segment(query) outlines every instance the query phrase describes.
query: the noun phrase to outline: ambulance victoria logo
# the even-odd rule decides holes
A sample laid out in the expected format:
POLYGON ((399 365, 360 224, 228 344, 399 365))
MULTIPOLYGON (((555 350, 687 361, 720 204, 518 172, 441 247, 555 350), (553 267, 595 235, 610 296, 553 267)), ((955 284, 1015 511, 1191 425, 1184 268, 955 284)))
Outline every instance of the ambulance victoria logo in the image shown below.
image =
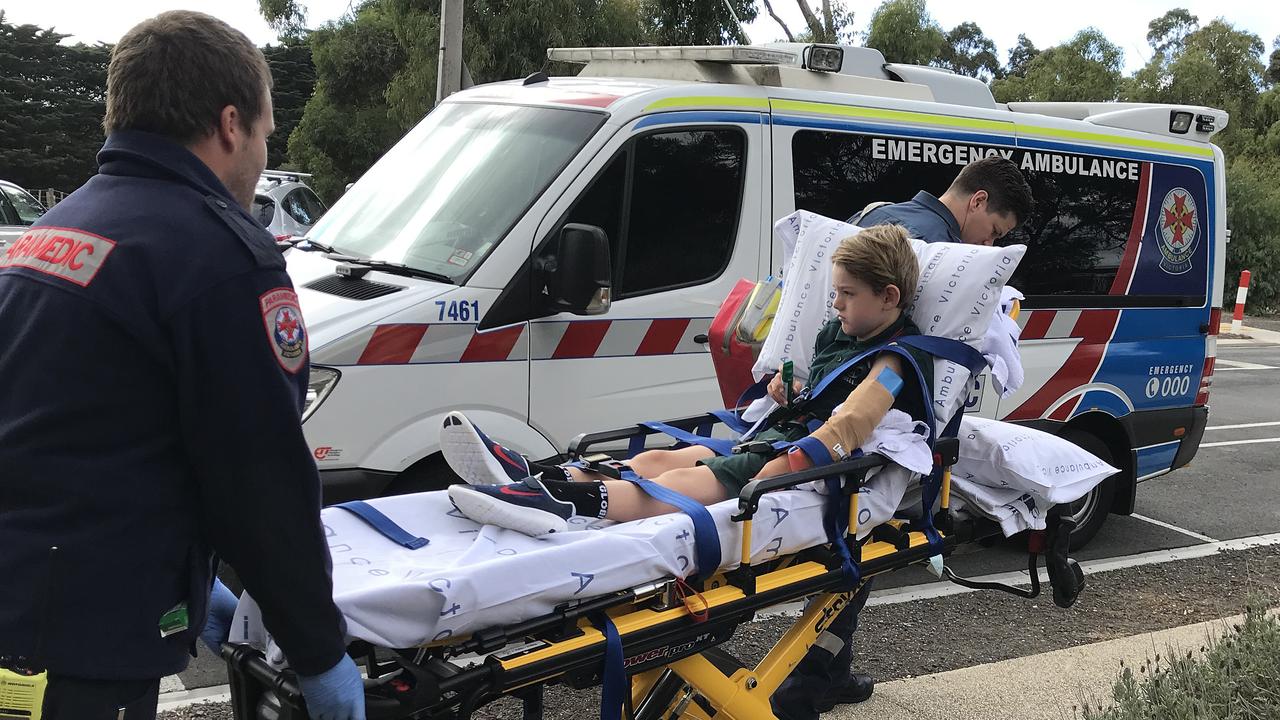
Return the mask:
POLYGON ((296 293, 289 288, 279 288, 267 292, 260 297, 260 304, 263 315, 264 324, 277 360, 287 372, 296 373, 305 361, 307 349, 306 333, 296 293))
POLYGON ((1159 248, 1163 257, 1158 266, 1167 273, 1175 275, 1182 274, 1190 270, 1198 232, 1198 209, 1189 191, 1182 188, 1174 188, 1167 193, 1161 205, 1160 218, 1158 225, 1160 236, 1159 248))

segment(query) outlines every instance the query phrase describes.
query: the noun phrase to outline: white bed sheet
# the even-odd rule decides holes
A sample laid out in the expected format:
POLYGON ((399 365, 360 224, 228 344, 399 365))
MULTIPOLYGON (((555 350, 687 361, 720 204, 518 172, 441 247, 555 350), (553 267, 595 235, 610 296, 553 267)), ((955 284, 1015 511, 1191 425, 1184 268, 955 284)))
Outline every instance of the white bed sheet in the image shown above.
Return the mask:
MULTIPOLYGON (((454 510, 444 491, 370 500, 377 509, 411 533, 429 538, 430 545, 413 551, 390 542, 352 513, 335 507, 321 512, 334 566, 335 602, 346 618, 348 636, 386 647, 409 647, 544 615, 563 602, 615 592, 664 577, 689 575, 696 571, 692 520, 678 513, 619 524, 573 517, 570 532, 537 538, 492 526, 480 526, 454 510)), ((827 542, 822 526, 823 495, 807 490, 790 490, 765 495, 753 524, 752 561, 761 562, 827 542)), ((730 521, 738 506, 735 498, 708 508, 718 527, 724 569, 739 566, 742 524, 730 521)), ((270 647, 256 604, 246 593, 238 607, 231 640, 270 647)))

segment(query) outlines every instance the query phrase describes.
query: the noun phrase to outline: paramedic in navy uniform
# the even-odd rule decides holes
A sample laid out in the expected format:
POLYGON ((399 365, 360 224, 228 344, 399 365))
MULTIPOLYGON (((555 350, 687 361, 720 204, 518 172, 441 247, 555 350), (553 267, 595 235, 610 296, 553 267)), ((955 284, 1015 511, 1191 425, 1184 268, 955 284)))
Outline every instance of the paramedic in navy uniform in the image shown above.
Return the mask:
POLYGON ((49 671, 45 719, 154 718, 160 678, 184 670, 198 635, 210 643, 225 638, 234 600, 219 582, 210 601, 214 552, 235 568, 297 674, 313 718, 365 718, 360 673, 345 652, 343 621, 332 600, 329 558, 320 517, 320 483, 299 423, 309 369, 306 334, 295 294, 274 240, 246 211, 266 160, 266 138, 273 129, 269 71, 262 54, 243 34, 208 15, 175 10, 134 26, 115 46, 108 72, 104 146, 98 155, 99 173, 49 212, 0 256, 0 476, 0 654, 49 671))
MULTIPOLYGON (((989 246, 1015 228, 1031 214, 1033 202, 1030 188, 1015 162, 996 155, 967 164, 940 198, 921 190, 909 201, 893 204, 872 204, 846 221, 864 227, 888 224, 904 225, 910 237, 932 242, 959 242, 989 246)), ((857 627, 859 613, 866 602, 873 582, 868 581, 822 635, 772 697, 772 703, 779 720, 812 720, 839 704, 862 702, 872 696, 874 679, 866 673, 852 672, 852 636, 857 627)))

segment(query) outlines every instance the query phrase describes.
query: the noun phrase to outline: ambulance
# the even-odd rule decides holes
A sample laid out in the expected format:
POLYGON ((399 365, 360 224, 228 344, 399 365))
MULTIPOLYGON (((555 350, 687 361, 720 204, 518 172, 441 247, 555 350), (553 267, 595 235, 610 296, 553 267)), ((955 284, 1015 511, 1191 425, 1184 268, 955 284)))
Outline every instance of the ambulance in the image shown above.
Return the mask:
POLYGON ((904 201, 922 189, 939 196, 965 163, 996 153, 1019 163, 1035 193, 1036 212, 1006 240, 1030 248, 1011 284, 1027 295, 1020 318, 1026 384, 1006 398, 982 376, 967 410, 982 416, 1023 422, 1067 437, 1124 470, 1072 508, 1080 525, 1076 545, 1090 539, 1110 513, 1133 512, 1136 484, 1189 463, 1206 426, 1223 289, 1226 238, 1224 159, 1210 138, 1228 124, 1227 112, 1204 107, 1123 103, 997 103, 984 82, 932 68, 890 63, 874 48, 779 43, 765 46, 551 49, 548 59, 583 66, 575 77, 534 76, 464 89, 436 107, 343 196, 286 258, 310 333, 311 373, 303 424, 330 502, 441 487, 452 479, 439 453, 438 434, 444 413, 461 409, 495 440, 537 458, 555 457, 580 433, 699 413, 722 405, 709 354, 708 325, 737 280, 777 274, 784 259, 770 232, 773 221, 800 208, 843 220, 874 201, 904 201))

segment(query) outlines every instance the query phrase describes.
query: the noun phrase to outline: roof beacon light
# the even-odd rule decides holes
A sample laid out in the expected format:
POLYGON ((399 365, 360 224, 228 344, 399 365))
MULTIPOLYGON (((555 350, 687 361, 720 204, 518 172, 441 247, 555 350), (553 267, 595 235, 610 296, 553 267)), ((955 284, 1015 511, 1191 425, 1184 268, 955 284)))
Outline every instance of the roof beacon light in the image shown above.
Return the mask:
POLYGON ((840 46, 817 45, 810 45, 804 52, 805 57, 804 66, 811 70, 827 72, 840 72, 843 66, 843 59, 844 51, 840 46))

